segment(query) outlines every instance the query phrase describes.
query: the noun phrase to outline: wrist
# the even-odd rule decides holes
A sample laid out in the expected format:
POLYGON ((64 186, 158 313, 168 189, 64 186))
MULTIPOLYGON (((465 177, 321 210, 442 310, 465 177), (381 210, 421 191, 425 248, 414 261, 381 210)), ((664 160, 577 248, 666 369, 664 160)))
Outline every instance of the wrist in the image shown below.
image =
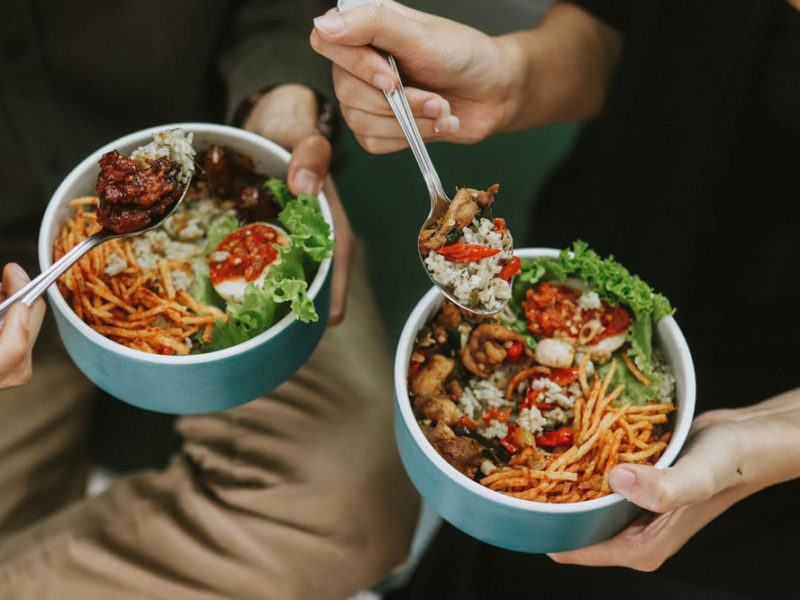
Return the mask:
POLYGON ((524 31, 504 35, 493 38, 500 56, 498 63, 503 66, 498 87, 502 92, 501 100, 498 111, 497 124, 495 133, 514 131, 538 125, 531 120, 531 114, 535 114, 537 105, 536 92, 539 86, 532 83, 536 80, 535 70, 537 62, 531 50, 531 31, 524 31))
POLYGON ((299 131, 308 134, 318 132, 319 108, 320 104, 315 92, 306 86, 295 84, 282 84, 265 92, 254 95, 251 99, 251 108, 243 122, 243 128, 268 138, 287 148, 292 148, 299 131))

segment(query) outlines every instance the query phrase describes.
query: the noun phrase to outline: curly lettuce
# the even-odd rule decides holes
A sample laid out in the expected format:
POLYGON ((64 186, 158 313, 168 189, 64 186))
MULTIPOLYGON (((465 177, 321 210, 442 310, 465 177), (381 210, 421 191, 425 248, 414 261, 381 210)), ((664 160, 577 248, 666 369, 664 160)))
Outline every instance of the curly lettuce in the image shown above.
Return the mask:
MULTIPOLYGON (((329 225, 322 215, 317 198, 306 194, 292 195, 285 182, 271 177, 265 184, 282 208, 276 220, 290 234, 288 247, 275 245, 280 257, 271 267, 262 285, 251 282, 246 288, 241 302, 230 298, 223 306, 229 321, 218 320, 215 324, 211 341, 204 349, 211 351, 226 348, 246 341, 265 331, 290 311, 302 322, 315 322, 319 320, 313 301, 308 295, 308 282, 321 261, 331 256, 335 245, 329 225)), ((210 283, 204 259, 195 266, 195 284, 191 292, 198 301, 208 304, 219 304, 219 298, 210 283)), ((224 238, 240 226, 234 217, 226 216, 215 220, 208 228, 206 254, 214 252, 224 238)))
MULTIPOLYGON (((636 366, 651 382, 650 386, 645 385, 635 378, 619 360, 612 382, 612 387, 624 382, 626 398, 633 404, 642 404, 655 399, 662 385, 661 378, 653 364, 653 327, 662 317, 674 314, 675 310, 666 297, 653 291, 651 287, 637 276, 632 274, 612 257, 602 258, 583 241, 577 240, 570 249, 562 250, 557 258, 546 257, 522 261, 520 275, 515 278, 510 306, 517 315, 522 312, 521 304, 529 287, 543 281, 565 281, 569 276, 581 279, 604 300, 613 305, 623 304, 633 312, 633 322, 627 333, 628 355, 636 366)), ((611 361, 599 369, 602 376, 610 367, 611 361)))

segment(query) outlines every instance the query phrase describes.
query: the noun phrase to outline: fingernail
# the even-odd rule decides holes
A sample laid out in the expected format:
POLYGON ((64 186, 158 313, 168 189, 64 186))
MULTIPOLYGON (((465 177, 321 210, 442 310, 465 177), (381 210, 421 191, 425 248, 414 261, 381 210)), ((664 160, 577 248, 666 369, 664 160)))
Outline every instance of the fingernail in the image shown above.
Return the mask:
POLYGON ((297 191, 313 195, 316 195, 319 189, 320 183, 320 179, 315 173, 308 169, 303 168, 298 170, 294 177, 294 186, 297 191))
POLYGON ((636 482, 636 475, 632 470, 622 467, 618 467, 611 470, 608 478, 608 482, 611 489, 627 498, 630 496, 636 482))
POLYGON ((12 276, 16 279, 18 284, 22 285, 26 284, 30 282, 30 278, 22 267, 15 263, 13 263, 9 266, 12 272, 12 276))
POLYGON ((315 27, 325 33, 331 35, 336 35, 345 30, 345 20, 340 14, 332 13, 318 17, 313 20, 315 27))
POLYGON ((383 73, 378 73, 373 76, 372 81, 373 85, 386 92, 391 93, 394 89, 394 83, 393 79, 389 76, 383 73))
POLYGON ((460 121, 455 115, 448 115, 450 116, 441 117, 437 120, 434 126, 434 131, 437 133, 454 133, 460 128, 460 121))
POLYGON ((446 101, 439 98, 431 98, 425 102, 422 109, 423 116, 435 119, 449 114, 449 106, 446 101))

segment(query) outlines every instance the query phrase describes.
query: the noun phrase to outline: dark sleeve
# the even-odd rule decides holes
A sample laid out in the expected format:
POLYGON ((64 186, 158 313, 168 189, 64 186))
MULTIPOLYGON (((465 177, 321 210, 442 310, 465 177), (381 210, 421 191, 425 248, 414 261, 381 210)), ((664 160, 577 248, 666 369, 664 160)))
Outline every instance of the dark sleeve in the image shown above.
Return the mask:
POLYGON ((572 3, 582 8, 600 20, 621 32, 625 32, 632 20, 635 12, 637 3, 643 2, 646 0, 568 0, 572 3))
POLYGON ((313 25, 313 18, 322 15, 335 5, 334 0, 248 0, 239 3, 232 16, 219 62, 219 69, 226 88, 226 122, 232 122, 238 117, 237 113, 253 94, 283 83, 299 83, 309 87, 328 99, 333 100, 334 95, 331 78, 331 66, 328 60, 314 52, 309 43, 309 38, 313 25))

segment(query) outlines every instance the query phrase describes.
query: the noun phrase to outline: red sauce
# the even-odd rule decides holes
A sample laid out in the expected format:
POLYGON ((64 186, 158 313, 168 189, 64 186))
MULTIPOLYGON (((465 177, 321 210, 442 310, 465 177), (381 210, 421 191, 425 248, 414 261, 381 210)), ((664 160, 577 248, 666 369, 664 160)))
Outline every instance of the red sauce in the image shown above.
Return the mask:
POLYGON ((603 327, 588 343, 594 343, 627 330, 633 321, 626 308, 619 306, 613 306, 603 300, 599 309, 580 310, 578 303, 581 292, 565 285, 543 283, 529 290, 523 303, 528 329, 533 335, 548 337, 565 337, 577 338, 583 326, 591 321, 598 319, 603 327))
POLYGON ((255 280, 259 277, 266 267, 275 261, 278 256, 278 250, 274 248, 274 244, 281 244, 284 237, 278 230, 263 223, 253 223, 237 229, 224 238, 213 255, 217 252, 226 252, 230 255, 224 261, 212 261, 209 256, 210 279, 215 285, 222 281, 235 278, 243 278, 248 282, 255 280))

